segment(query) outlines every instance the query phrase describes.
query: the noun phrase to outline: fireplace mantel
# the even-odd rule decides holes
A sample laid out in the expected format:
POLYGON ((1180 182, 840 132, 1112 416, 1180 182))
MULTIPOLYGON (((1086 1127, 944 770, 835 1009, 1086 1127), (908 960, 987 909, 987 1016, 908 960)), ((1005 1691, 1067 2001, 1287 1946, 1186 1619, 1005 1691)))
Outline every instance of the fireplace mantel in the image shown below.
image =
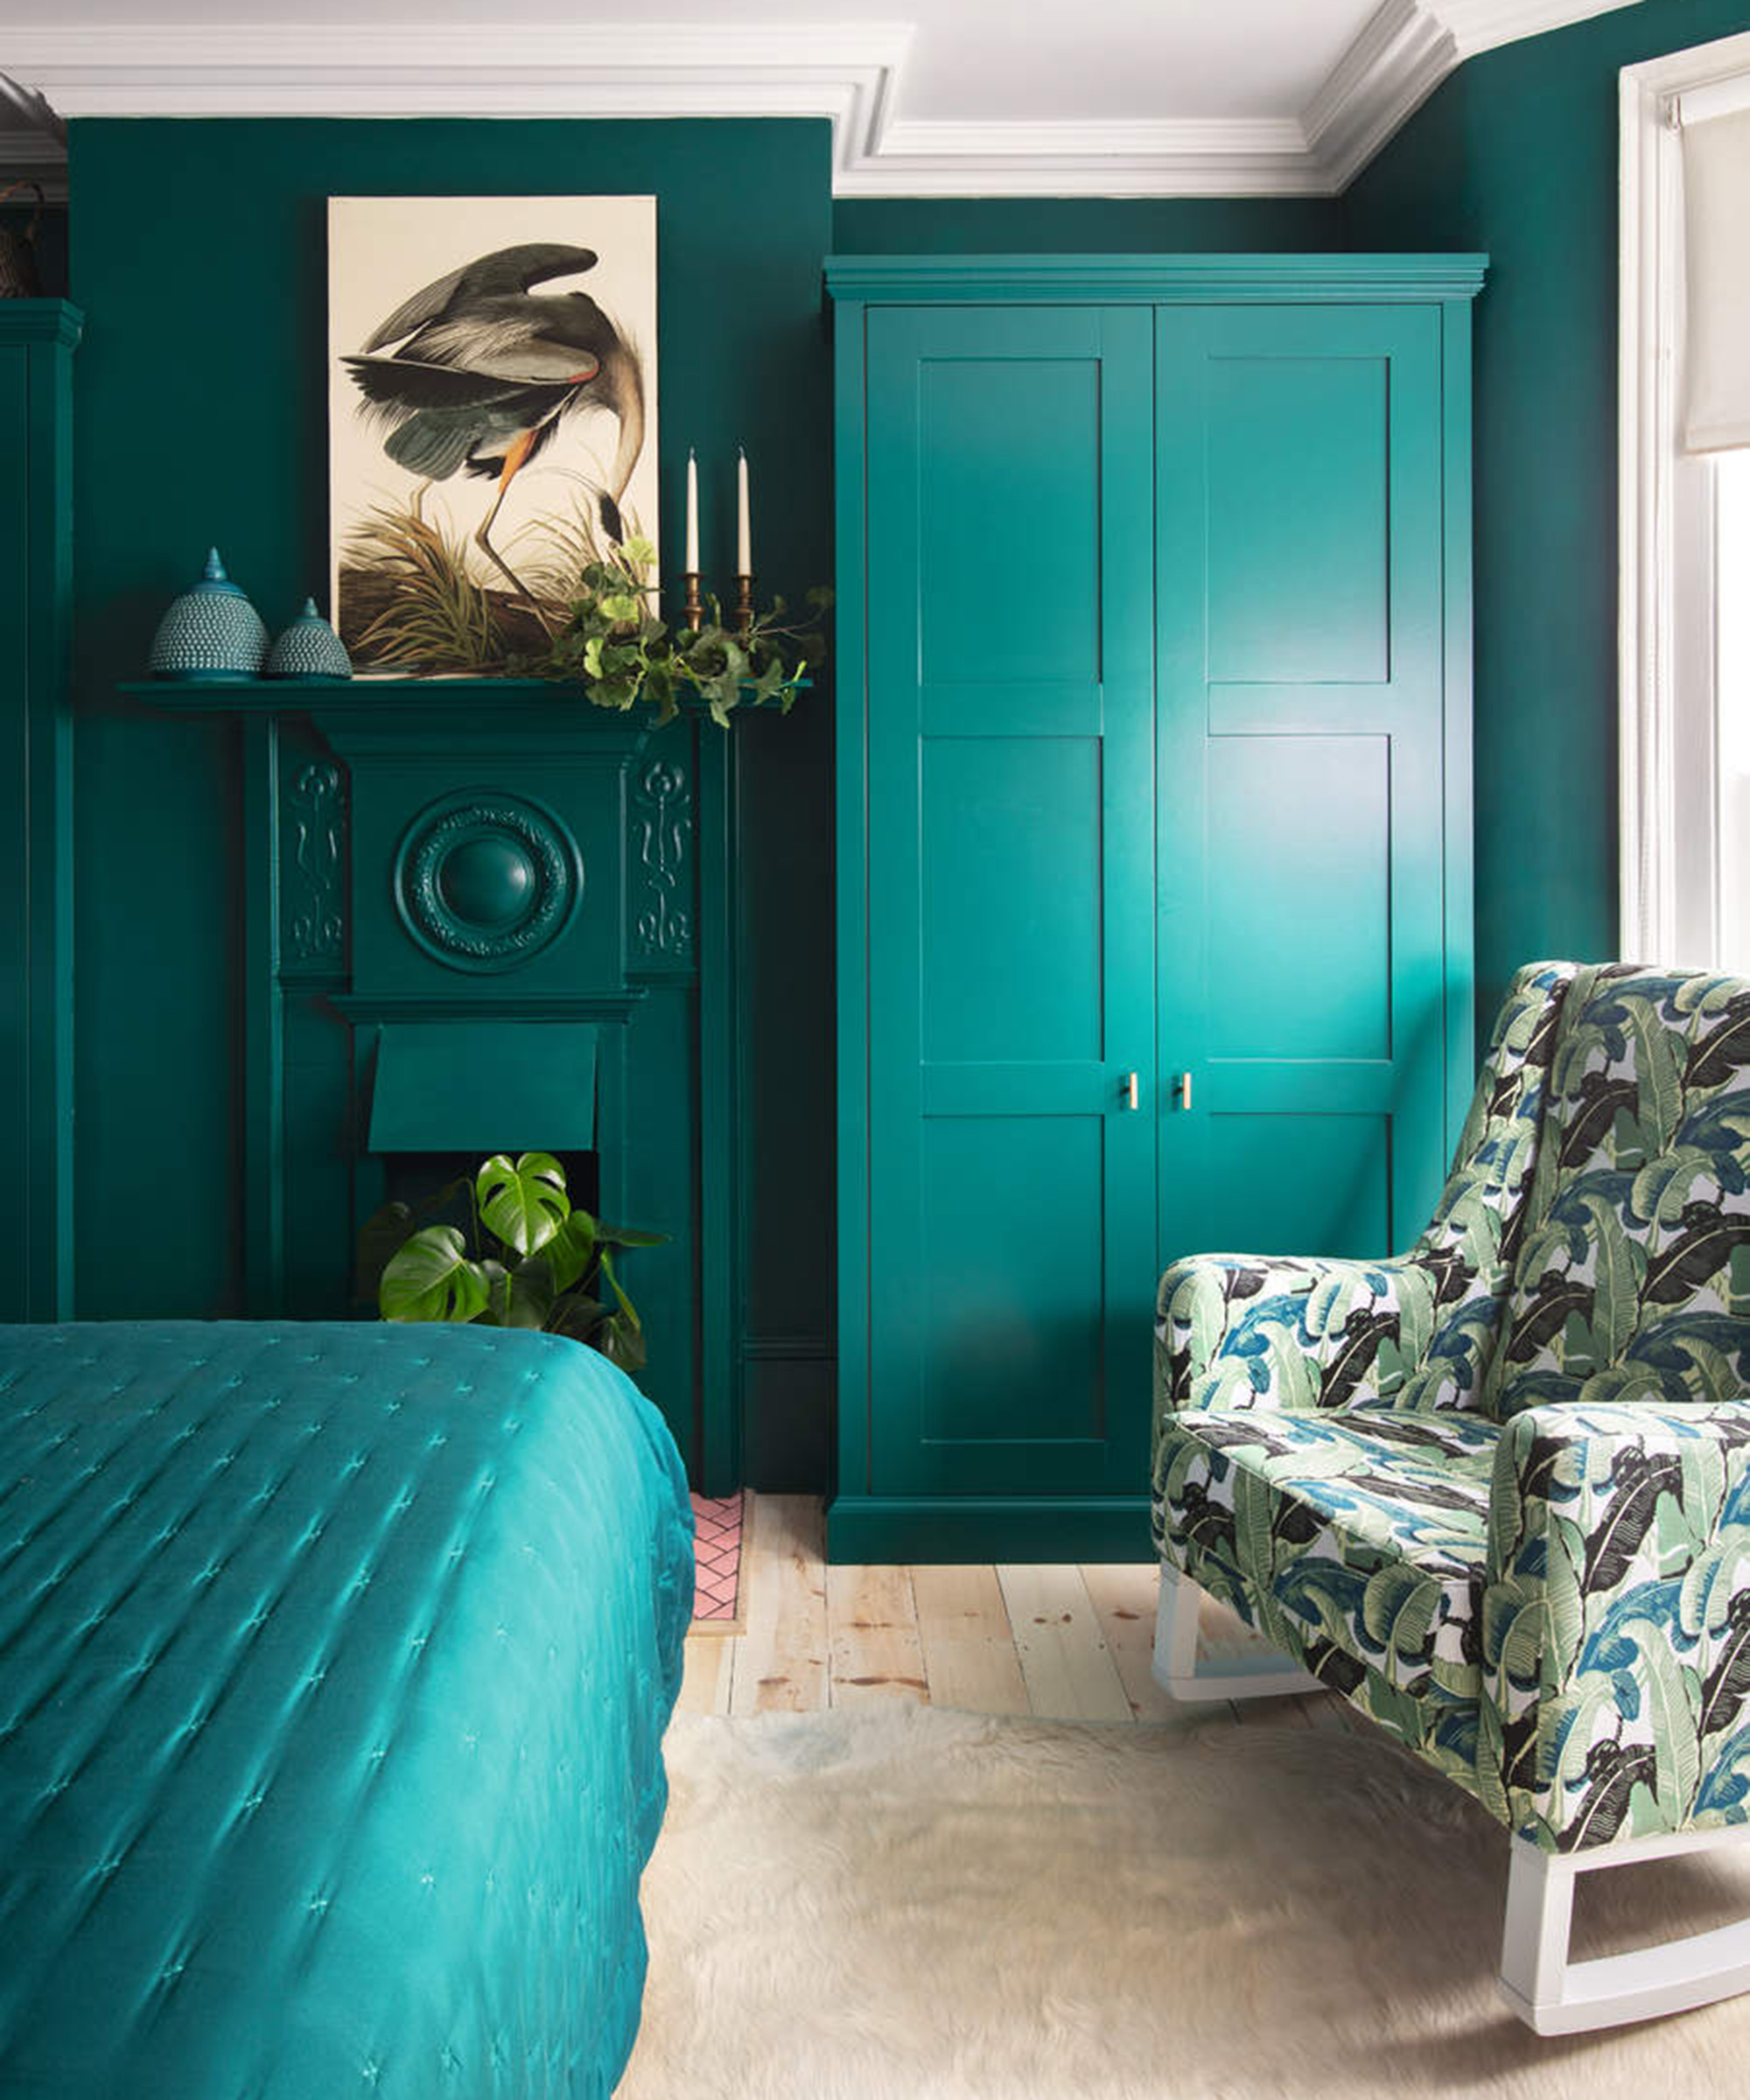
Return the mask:
POLYGON ((348 680, 138 681, 122 687, 127 701, 169 714, 228 719, 238 726, 244 811, 242 876, 246 1289, 252 1316, 342 1313, 332 1281, 360 1221, 382 1200, 383 1163, 368 1150, 372 1094, 385 1032, 410 1024, 594 1025, 599 1201, 605 1214, 671 1233, 670 1246, 640 1256, 636 1290, 654 1340, 648 1386, 707 1493, 736 1485, 739 1456, 730 1375, 734 1270, 730 871, 735 742, 693 709, 660 728, 650 713, 595 709, 577 689, 535 680, 348 680), (332 1124, 333 1157, 288 1133, 332 1124))

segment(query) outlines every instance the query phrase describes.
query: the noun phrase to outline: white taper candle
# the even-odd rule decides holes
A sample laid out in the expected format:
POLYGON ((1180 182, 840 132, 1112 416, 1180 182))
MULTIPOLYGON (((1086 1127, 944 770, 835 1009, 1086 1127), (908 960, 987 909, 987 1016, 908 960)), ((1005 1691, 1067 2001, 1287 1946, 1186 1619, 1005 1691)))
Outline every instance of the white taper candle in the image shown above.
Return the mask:
POLYGON ((739 577, 752 575, 748 467, 745 452, 738 451, 738 519, 737 572, 739 577))
POLYGON ((698 490, 696 456, 690 448, 687 471, 685 572, 696 574, 700 571, 698 526, 698 490))

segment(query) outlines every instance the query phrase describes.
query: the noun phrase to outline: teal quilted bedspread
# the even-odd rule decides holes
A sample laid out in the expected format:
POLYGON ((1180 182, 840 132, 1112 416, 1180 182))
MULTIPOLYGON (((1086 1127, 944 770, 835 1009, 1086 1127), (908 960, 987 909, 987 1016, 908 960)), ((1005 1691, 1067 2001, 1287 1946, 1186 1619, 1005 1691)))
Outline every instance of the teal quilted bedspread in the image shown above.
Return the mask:
POLYGON ((0 1329, 0 2094, 86 2100, 464 2100, 611 2093, 635 2036, 646 1957, 637 1888, 666 1801, 659 1744, 676 1694, 692 1586, 690 1512, 678 1456, 657 1413, 602 1357, 556 1337, 468 1328, 160 1323, 0 1329))

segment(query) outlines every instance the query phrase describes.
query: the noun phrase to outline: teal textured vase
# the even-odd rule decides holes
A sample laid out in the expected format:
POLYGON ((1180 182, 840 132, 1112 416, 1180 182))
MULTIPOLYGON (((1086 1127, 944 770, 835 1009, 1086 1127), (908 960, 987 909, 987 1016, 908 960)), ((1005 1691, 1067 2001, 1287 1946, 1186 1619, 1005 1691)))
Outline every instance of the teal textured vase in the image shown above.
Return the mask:
POLYGON ((216 548, 209 551, 202 580, 172 601, 159 625, 151 647, 148 667, 152 676, 204 682, 234 682, 260 676, 269 638, 262 622, 242 591, 228 578, 216 548))
POLYGON ((270 678, 294 680, 326 680, 351 677, 353 668, 347 651, 332 626, 318 612, 313 598, 306 598, 299 614, 277 635, 265 659, 264 675, 270 678))

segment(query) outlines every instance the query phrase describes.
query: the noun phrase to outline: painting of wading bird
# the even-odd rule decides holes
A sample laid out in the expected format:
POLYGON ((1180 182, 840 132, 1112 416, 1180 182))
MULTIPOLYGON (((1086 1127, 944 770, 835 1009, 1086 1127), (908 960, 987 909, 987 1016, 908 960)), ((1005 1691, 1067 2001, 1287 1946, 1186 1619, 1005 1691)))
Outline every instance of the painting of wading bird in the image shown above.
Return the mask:
POLYGON ((655 538, 654 201, 648 198, 330 200, 331 488, 336 621, 358 667, 368 671, 487 673, 512 668, 562 624, 583 568, 655 538))

